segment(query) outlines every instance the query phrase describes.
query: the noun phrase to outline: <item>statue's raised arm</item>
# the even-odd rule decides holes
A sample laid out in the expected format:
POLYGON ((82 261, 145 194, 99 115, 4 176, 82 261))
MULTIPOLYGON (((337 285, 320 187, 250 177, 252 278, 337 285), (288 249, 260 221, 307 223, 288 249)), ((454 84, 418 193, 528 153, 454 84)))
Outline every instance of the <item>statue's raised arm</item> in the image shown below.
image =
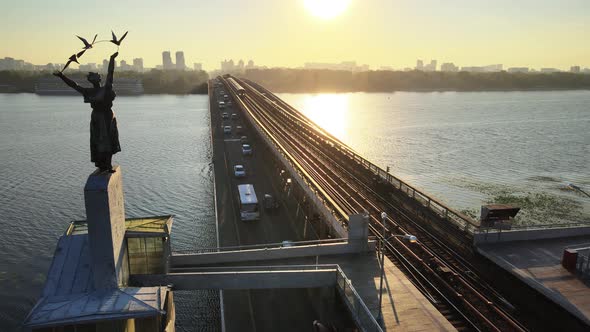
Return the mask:
POLYGON ((69 86, 80 93, 80 94, 84 94, 84 88, 78 85, 77 83, 66 76, 61 72, 58 71, 53 74, 53 75, 58 77, 60 78, 69 86))
POLYGON ((115 53, 111 55, 106 79, 105 86, 109 88, 109 89, 112 88, 114 72, 115 64, 115 59, 118 55, 118 52, 115 52, 115 53))

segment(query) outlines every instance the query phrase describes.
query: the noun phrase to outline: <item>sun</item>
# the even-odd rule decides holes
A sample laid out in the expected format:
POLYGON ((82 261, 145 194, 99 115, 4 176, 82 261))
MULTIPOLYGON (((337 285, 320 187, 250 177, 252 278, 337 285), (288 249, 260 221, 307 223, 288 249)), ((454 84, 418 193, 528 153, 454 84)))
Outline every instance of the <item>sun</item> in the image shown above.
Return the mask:
POLYGON ((349 0, 304 0, 305 7, 309 10, 311 14, 326 20, 331 19, 339 15, 346 10, 349 5, 351 1, 349 0))

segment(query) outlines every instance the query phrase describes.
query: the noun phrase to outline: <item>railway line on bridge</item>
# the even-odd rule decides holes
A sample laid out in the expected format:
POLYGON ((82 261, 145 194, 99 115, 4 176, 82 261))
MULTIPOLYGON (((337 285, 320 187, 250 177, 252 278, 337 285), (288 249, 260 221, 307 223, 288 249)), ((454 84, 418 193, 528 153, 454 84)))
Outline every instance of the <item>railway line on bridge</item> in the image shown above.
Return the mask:
MULTIPOLYGON (((493 331, 523 331, 527 329, 513 317, 513 308, 508 302, 480 277, 465 255, 441 240, 434 232, 415 220, 402 209, 394 205, 380 190, 380 184, 375 182, 374 174, 351 160, 350 155, 342 152, 343 144, 320 129, 304 116, 261 87, 252 82, 232 78, 223 80, 234 99, 253 125, 262 131, 323 200, 337 219, 345 225, 349 215, 367 212, 370 219, 369 229, 383 244, 385 255, 405 273, 411 281, 447 318, 458 330, 493 331), (414 234, 419 240, 415 243, 408 243, 390 234, 414 234), (384 210, 391 216, 383 220, 379 217, 384 210)), ((443 228, 455 244, 467 242, 454 225, 437 225, 443 228)))

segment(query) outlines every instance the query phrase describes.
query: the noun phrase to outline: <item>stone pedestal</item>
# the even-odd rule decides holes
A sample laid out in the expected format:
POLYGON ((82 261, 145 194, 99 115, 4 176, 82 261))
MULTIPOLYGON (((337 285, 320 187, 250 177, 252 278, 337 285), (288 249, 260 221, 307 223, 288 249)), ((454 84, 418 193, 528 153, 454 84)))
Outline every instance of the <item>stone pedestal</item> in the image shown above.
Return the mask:
POLYGON ((124 245, 125 225, 125 219, 124 200, 121 167, 116 166, 113 173, 95 171, 89 176, 84 189, 85 204, 88 227, 89 243, 95 289, 116 288, 126 283, 126 268, 124 268, 126 260, 126 249, 124 245))

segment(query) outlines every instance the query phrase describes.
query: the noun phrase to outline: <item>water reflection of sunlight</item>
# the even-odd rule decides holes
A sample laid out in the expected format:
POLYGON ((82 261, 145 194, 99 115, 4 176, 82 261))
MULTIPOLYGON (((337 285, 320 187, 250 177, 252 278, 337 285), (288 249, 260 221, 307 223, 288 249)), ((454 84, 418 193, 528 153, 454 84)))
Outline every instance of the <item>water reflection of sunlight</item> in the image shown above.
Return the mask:
POLYGON ((303 107, 301 110, 305 115, 318 125, 328 132, 341 140, 345 141, 347 137, 349 110, 349 94, 319 94, 317 95, 306 96, 303 101, 303 107))

